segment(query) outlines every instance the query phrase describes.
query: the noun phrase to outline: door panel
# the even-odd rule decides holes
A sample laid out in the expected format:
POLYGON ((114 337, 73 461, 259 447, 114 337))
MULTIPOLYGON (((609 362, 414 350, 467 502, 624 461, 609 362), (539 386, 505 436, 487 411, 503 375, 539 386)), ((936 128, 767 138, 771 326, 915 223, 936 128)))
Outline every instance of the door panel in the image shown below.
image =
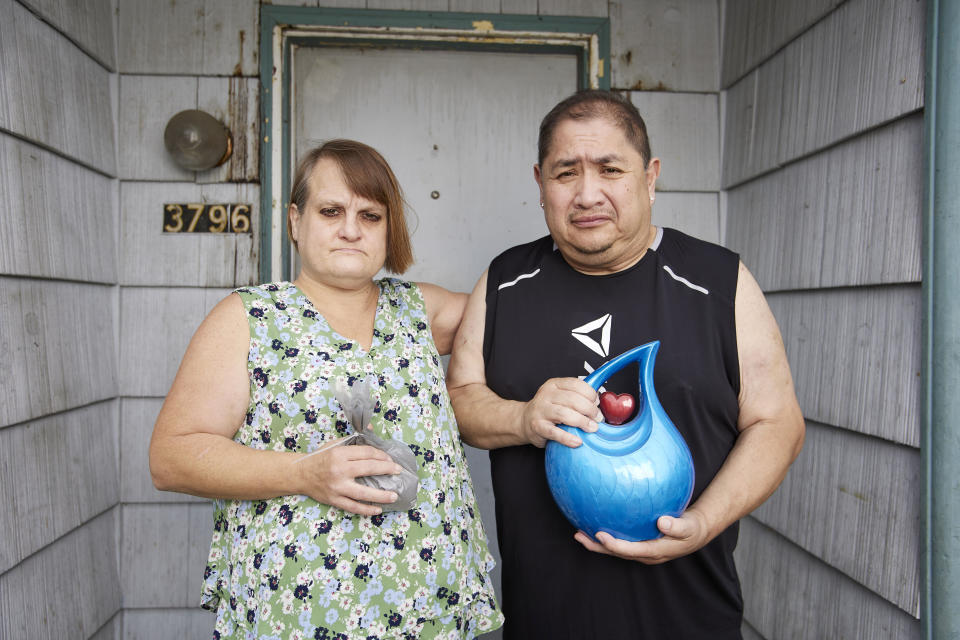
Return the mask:
POLYGON ((491 258, 507 247, 547 234, 531 169, 536 160, 536 144, 539 121, 557 101, 576 90, 577 62, 574 55, 423 50, 300 47, 294 55, 293 149, 296 157, 315 143, 340 136, 368 143, 382 153, 396 173, 407 198, 415 262, 404 278, 433 282, 454 290, 470 291, 491 258))
MULTIPOLYGON (((415 262, 404 279, 433 282, 453 290, 470 291, 491 259, 506 248, 547 234, 532 168, 536 160, 539 121, 559 100, 577 90, 577 60, 574 55, 393 49, 300 47, 294 52, 292 130, 294 159, 321 141, 342 137, 366 142, 382 153, 395 172, 406 195, 415 262)), ((500 593, 499 555, 487 454, 465 446, 483 521, 497 565, 491 577, 500 593)), ((499 631, 486 638, 499 638, 499 631)))

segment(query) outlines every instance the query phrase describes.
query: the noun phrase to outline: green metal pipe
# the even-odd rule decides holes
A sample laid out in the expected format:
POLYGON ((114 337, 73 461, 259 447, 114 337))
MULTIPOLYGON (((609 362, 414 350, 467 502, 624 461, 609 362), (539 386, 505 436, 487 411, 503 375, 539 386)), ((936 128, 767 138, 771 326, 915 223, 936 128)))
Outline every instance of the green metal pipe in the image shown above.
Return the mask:
POLYGON ((954 0, 927 0, 926 80, 925 85, 925 177, 924 228, 922 399, 921 446, 923 493, 922 497, 921 622, 924 639, 960 639, 960 466, 960 289, 960 153, 960 4, 954 0))

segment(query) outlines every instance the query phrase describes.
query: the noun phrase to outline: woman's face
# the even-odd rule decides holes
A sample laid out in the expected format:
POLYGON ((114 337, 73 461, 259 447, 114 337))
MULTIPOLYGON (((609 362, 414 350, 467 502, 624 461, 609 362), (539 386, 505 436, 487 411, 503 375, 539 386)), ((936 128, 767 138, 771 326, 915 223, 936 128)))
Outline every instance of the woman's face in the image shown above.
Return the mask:
POLYGON ((387 232, 386 206, 355 195, 346 184, 337 162, 323 157, 315 165, 308 180, 308 197, 304 211, 291 208, 291 229, 301 257, 301 274, 334 287, 353 288, 366 285, 383 266, 386 258, 387 232))

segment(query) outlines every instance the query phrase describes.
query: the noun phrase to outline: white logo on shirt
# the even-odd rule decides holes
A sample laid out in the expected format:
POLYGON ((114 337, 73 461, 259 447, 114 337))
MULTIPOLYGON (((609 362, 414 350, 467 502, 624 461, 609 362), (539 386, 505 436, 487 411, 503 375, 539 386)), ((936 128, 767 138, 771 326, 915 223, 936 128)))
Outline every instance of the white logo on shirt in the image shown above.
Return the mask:
MULTIPOLYGON (((608 313, 598 318, 573 329, 570 335, 599 356, 606 358, 609 354, 610 339, 612 327, 612 315, 608 313), (595 334, 592 338, 590 334, 595 334)), ((594 369, 590 366, 588 362, 584 361, 584 367, 587 373, 592 373, 594 369)), ((586 376, 580 376, 581 379, 586 376)))
POLYGON ((612 320, 612 314, 606 314, 600 317, 572 330, 571 335, 594 352, 602 357, 607 357, 609 353, 609 349, 612 320), (599 329, 599 342, 588 335, 599 329))

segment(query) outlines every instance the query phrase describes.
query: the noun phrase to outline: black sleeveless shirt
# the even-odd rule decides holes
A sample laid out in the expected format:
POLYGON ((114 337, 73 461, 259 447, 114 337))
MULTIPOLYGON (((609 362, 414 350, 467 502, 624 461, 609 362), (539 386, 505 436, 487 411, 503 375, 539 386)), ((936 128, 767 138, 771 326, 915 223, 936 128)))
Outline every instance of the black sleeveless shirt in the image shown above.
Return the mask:
MULTIPOLYGON (((724 462, 737 437, 739 378, 734 309, 739 261, 736 253, 670 229, 660 229, 652 247, 635 266, 608 276, 588 276, 571 269, 548 237, 510 249, 493 260, 488 271, 484 351, 487 385, 502 398, 528 402, 545 380, 554 377, 582 377, 609 359, 633 347, 658 339, 661 343, 655 362, 654 383, 659 400, 691 449, 695 467, 694 502, 724 462)), ((527 445, 492 450, 490 456, 502 566, 504 637, 510 639, 710 638, 740 638, 742 599, 732 555, 739 528, 736 523, 698 552, 660 565, 649 566, 588 551, 572 538, 576 531, 555 505, 545 479, 544 450, 527 445)), ((616 374, 605 386, 608 391, 636 393, 637 369, 635 365, 616 374)))

